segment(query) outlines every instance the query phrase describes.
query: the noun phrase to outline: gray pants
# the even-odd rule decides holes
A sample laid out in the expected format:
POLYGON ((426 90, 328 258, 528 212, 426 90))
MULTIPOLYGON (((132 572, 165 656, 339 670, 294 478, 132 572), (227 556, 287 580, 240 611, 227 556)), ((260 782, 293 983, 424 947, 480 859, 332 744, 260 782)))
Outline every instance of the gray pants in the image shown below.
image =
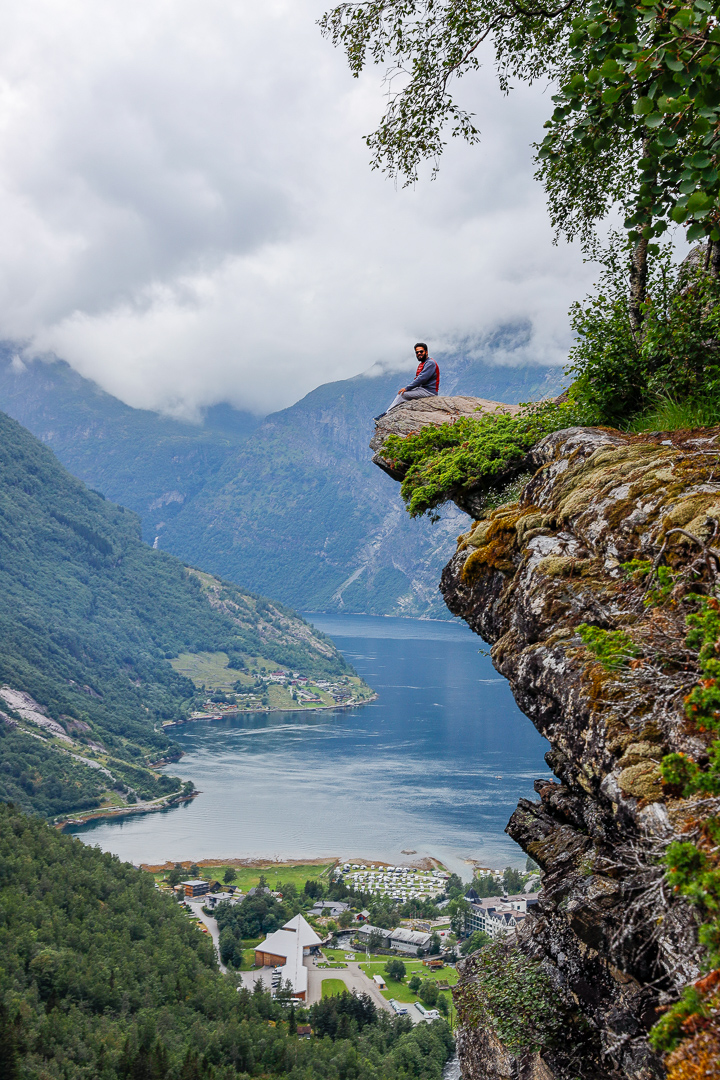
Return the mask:
POLYGON ((391 410, 404 402, 429 396, 437 396, 423 387, 418 387, 407 391, 402 394, 398 394, 390 405, 387 411, 391 410))

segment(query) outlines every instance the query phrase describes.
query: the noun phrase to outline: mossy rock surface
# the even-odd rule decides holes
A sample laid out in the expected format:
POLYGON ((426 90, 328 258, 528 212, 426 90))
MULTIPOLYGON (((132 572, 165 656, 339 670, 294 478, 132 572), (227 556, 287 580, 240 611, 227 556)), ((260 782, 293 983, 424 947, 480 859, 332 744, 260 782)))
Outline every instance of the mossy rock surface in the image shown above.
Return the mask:
MULTIPOLYGON (((522 799, 507 828, 509 835, 539 863, 543 873, 541 903, 519 932, 518 947, 542 959, 558 985, 569 988, 589 1031, 645 1031, 658 1002, 658 970, 678 994, 700 969, 697 923, 681 896, 653 892, 662 868, 658 858, 673 831, 683 831, 685 818, 662 782, 660 764, 666 754, 678 750, 697 761, 707 759, 708 736, 687 722, 683 697, 698 679, 698 660, 686 644, 689 588, 704 590, 711 584, 702 548, 720 514, 720 468, 707 443, 689 435, 668 440, 595 429, 571 429, 548 436, 531 453, 535 474, 514 503, 490 511, 460 538, 458 549, 443 573, 442 590, 449 608, 491 644, 494 665, 510 682, 516 701, 551 745, 547 759, 558 781, 537 780, 538 802, 522 799), (646 576, 664 545, 665 587, 646 576), (693 569, 684 591, 674 585, 691 565, 693 569), (697 538, 666 533, 679 526, 697 538)), ((612 1075, 660 1080, 663 1066, 640 1034, 631 1058, 619 1045, 605 1058, 598 1047, 587 1046, 584 1072, 565 1062, 558 1046, 541 1054, 555 1075, 612 1075)))

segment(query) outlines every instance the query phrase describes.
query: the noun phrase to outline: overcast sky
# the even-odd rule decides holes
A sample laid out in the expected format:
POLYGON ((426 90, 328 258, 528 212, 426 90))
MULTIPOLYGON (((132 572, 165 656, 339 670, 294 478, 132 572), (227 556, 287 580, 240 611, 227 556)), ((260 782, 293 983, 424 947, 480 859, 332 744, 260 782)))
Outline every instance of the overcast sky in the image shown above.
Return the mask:
POLYGON ((443 161, 439 179, 402 190, 370 168, 362 136, 374 128, 384 107, 378 68, 359 81, 351 79, 343 55, 322 39, 315 22, 326 6, 314 0, 25 0, 0 11, 0 213, 2 221, 0 335, 27 342, 29 354, 54 353, 128 403, 188 416, 219 400, 263 413, 289 404, 322 382, 353 375, 375 364, 412 367, 412 344, 420 337, 437 351, 511 321, 529 318, 535 331, 523 358, 561 363, 568 349, 568 305, 585 294, 594 274, 574 248, 553 247, 542 190, 532 179, 530 141, 539 138, 552 105, 539 88, 500 95, 489 64, 462 89, 478 113, 483 139, 479 149, 453 144, 443 161))

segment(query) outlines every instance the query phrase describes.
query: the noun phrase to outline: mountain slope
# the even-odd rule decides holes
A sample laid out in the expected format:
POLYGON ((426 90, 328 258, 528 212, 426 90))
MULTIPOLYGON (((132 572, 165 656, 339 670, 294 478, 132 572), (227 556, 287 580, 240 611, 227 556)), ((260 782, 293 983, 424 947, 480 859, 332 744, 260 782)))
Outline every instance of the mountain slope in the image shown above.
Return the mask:
MULTIPOLYGON (((150 411, 131 408, 75 372, 64 362, 21 364, 10 346, 0 346, 0 409, 17 420, 50 447, 72 473, 109 498, 153 520, 160 508, 170 517, 203 483, 206 476, 215 473, 235 447, 240 445, 259 422, 252 416, 224 406, 209 411, 204 426, 162 417, 150 411)), ((153 540, 148 527, 144 538, 153 540)))
POLYGON ((147 770, 149 762, 174 752, 162 722, 181 720, 206 697, 169 662, 181 654, 220 654, 234 658, 237 667, 285 664, 306 674, 349 675, 351 671, 331 642, 285 608, 188 569, 172 555, 151 549, 141 541, 138 517, 87 488, 64 469, 48 449, 10 418, 0 413, 0 707, 10 722, 0 723, 0 796, 48 814, 97 805, 104 791, 112 804, 127 796, 150 799, 180 791, 180 783, 147 770))
MULTIPOLYGON (((0 404, 54 449, 65 465, 92 487, 136 510, 142 516, 144 537, 184 559, 254 591, 265 592, 299 608, 447 617, 436 586, 449 545, 466 520, 454 507, 446 510, 438 524, 409 522, 397 502, 393 483, 367 461, 367 444, 373 429, 372 417, 387 405, 407 374, 371 374, 321 386, 292 407, 272 415, 256 427, 248 417, 224 405, 209 411, 202 427, 162 418, 123 405, 61 364, 12 365, 9 352, 0 367, 0 404)), ((560 371, 533 365, 514 367, 459 356, 439 356, 443 391, 514 402, 556 393, 561 381, 560 371)), ((486 356, 510 352, 517 341, 507 336, 487 343, 486 356)))

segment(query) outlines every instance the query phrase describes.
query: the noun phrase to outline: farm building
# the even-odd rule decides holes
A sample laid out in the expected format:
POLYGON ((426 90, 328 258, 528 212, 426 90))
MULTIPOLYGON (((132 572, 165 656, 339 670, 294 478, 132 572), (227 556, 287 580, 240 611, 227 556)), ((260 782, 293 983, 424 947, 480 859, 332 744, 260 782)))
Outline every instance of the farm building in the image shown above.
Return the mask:
POLYGON ((304 1000, 307 989, 307 970, 303 963, 303 957, 309 955, 313 949, 320 945, 320 939, 312 929, 302 915, 298 914, 279 930, 267 936, 255 949, 255 963, 257 967, 271 966, 280 968, 281 979, 283 986, 287 980, 291 983, 294 995, 304 1000))

